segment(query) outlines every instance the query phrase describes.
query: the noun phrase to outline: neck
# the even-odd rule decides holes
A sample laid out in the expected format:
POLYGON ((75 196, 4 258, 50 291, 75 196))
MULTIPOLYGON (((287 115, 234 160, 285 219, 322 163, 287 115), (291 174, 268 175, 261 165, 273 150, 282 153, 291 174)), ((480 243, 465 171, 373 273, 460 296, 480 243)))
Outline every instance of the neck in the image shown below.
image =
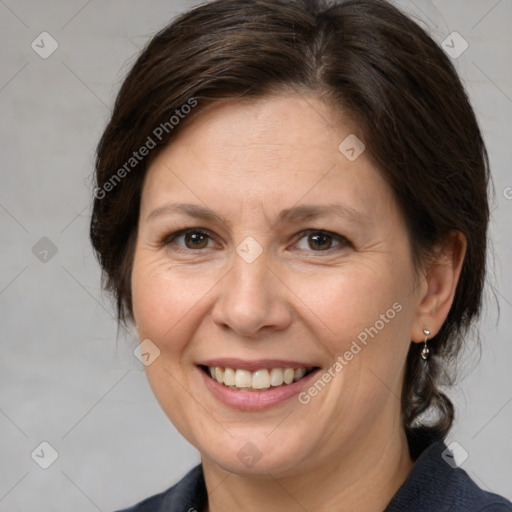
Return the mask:
POLYGON ((383 435, 378 430, 351 444, 350 450, 335 453, 314 467, 311 466, 289 477, 278 478, 269 474, 254 476, 240 476, 224 470, 207 458, 202 459, 204 475, 209 496, 209 502, 205 512, 232 512, 242 510, 249 512, 261 512, 261 510, 277 510, 284 512, 311 510, 318 512, 336 511, 345 512, 356 510, 360 512, 382 512, 410 473, 413 463, 410 456, 405 434, 400 427, 393 435, 383 435))

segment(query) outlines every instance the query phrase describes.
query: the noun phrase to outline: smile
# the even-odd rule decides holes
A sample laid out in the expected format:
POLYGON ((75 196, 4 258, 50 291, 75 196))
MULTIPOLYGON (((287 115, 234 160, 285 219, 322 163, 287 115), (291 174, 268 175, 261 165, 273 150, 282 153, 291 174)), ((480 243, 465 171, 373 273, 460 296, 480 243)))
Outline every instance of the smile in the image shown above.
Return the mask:
POLYGON ((196 365, 199 376, 210 394, 219 402, 231 408, 243 411, 260 411, 283 404, 302 391, 320 370, 320 366, 314 366, 310 363, 272 359, 261 359, 257 361, 248 361, 232 358, 223 358, 202 361, 196 365))
POLYGON ((300 380, 310 373, 315 367, 289 368, 262 368, 252 372, 245 369, 214 366, 203 366, 202 368, 216 381, 231 389, 235 390, 242 389, 246 391, 264 391, 270 388, 274 388, 291 384, 300 380))

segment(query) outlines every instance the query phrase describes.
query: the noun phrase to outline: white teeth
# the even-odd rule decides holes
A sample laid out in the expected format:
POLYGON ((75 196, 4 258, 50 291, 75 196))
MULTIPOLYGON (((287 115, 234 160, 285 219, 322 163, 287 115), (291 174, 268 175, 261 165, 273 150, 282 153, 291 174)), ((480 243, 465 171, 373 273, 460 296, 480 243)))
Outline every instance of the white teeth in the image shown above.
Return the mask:
POLYGON ((225 368, 224 373, 224 384, 228 386, 234 386, 235 384, 235 372, 233 369, 229 368, 225 368))
POLYGON ((270 384, 273 386, 279 386, 283 384, 284 380, 283 374, 283 370, 279 368, 272 368, 270 374, 270 384))
POLYGON ((289 384, 293 382, 295 373, 293 368, 286 368, 284 371, 284 382, 287 384, 289 384))
POLYGON ((270 387, 270 376, 268 370, 262 369, 263 370, 258 370, 252 374, 252 387, 256 389, 266 389, 270 387))
POLYGON ((248 388, 252 386, 252 379, 251 372, 247 371, 248 370, 237 369, 235 373, 235 386, 239 388, 248 388))
POLYGON ((290 384, 303 378, 311 368, 283 368, 261 369, 251 373, 249 370, 226 368, 216 366, 207 368, 212 378, 218 382, 233 389, 242 388, 253 390, 264 390, 286 384, 290 384))

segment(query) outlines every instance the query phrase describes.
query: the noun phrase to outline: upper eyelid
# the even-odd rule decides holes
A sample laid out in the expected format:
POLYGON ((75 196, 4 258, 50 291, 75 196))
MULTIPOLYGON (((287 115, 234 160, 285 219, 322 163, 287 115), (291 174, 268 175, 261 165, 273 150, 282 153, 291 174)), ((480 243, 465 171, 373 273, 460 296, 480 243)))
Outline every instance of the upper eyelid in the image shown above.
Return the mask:
POLYGON ((213 240, 216 236, 213 236, 211 231, 205 228, 199 228, 187 228, 175 231, 167 235, 162 238, 162 246, 170 243, 179 237, 185 235, 190 232, 197 232, 205 234, 213 240))
MULTIPOLYGON (((294 235, 295 243, 309 234, 318 233, 326 234, 339 242, 343 243, 344 242, 349 245, 352 245, 349 239, 342 235, 325 229, 309 228, 299 232, 294 235)), ((199 232, 209 236, 212 241, 215 241, 216 236, 209 229, 198 227, 196 228, 185 228, 174 232, 164 237, 162 241, 163 246, 169 244, 177 238, 181 236, 185 235, 189 232, 199 232)), ((326 251, 311 251, 314 252, 328 252, 326 251)))
MULTIPOLYGON (((296 244, 300 240, 305 236, 309 234, 318 233, 326 234, 330 236, 340 244, 345 246, 354 247, 351 241, 346 237, 340 234, 327 230, 320 229, 316 229, 310 228, 312 229, 307 229, 300 232, 295 235, 296 239, 296 244)), ((326 253, 330 250, 336 248, 337 246, 321 251, 310 251, 313 252, 322 253, 322 252, 326 253)))
POLYGON ((333 237, 334 238, 344 240, 348 242, 348 239, 344 236, 340 234, 328 230, 320 229, 311 228, 298 232, 295 236, 301 238, 309 234, 315 233, 319 233, 326 234, 333 237))

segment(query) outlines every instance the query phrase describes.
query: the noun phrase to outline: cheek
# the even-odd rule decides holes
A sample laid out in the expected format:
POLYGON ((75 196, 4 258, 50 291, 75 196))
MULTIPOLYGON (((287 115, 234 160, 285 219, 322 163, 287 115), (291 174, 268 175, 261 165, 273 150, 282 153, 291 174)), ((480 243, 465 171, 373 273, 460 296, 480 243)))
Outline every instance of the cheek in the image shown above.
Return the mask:
MULTIPOLYGON (((182 390, 188 387, 187 374, 183 369, 181 364, 186 354, 188 341, 192 338, 196 323, 194 319, 200 298, 208 290, 207 283, 201 284, 201 278, 191 282, 191 278, 184 279, 179 277, 179 273, 163 257, 138 249, 135 254, 132 275, 132 297, 134 318, 141 341, 148 338, 160 349, 160 355, 149 365, 144 368, 150 385, 157 400, 174 425, 188 439, 189 426, 192 421, 187 412, 193 409, 190 405, 190 395, 182 390)), ((195 411, 196 416, 201 420, 199 412, 195 411)))
POLYGON ((351 416, 356 423, 378 415, 391 397, 400 395, 402 370, 409 344, 408 326, 410 322, 411 309, 406 301, 408 282, 384 270, 377 275, 367 269, 353 267, 350 272, 337 274, 320 286, 310 287, 311 309, 318 312, 323 324, 328 325, 327 335, 322 337, 322 342, 332 358, 331 370, 334 374, 331 392, 323 398, 329 402, 333 417, 341 419, 351 416))
POLYGON ((182 286, 172 265, 159 255, 140 249, 135 252, 132 275, 132 298, 134 315, 138 328, 160 339, 185 312, 190 307, 194 297, 190 295, 191 287, 182 286))
MULTIPOLYGON (((184 339, 175 335, 174 331, 191 324, 190 319, 199 306, 201 299, 206 296, 211 286, 208 277, 203 274, 196 277, 186 275, 160 255, 154 254, 142 250, 136 251, 132 274, 132 297, 134 317, 140 336, 148 337, 157 343, 170 339, 184 339)), ((173 343, 166 348, 178 348, 173 343)))
POLYGON ((331 346, 330 352, 337 353, 348 348, 346 344, 361 334, 360 339, 364 341, 364 333, 374 325, 382 335, 393 330, 391 326, 401 321, 398 309, 403 310, 403 301, 406 294, 407 284, 400 276, 395 276, 392 269, 382 266, 378 269, 371 269, 366 265, 354 265, 347 269, 338 269, 333 272, 329 272, 320 278, 318 276, 305 279, 301 278, 296 280, 294 291, 318 318, 318 324, 323 325, 327 334, 325 339, 331 346))
POLYGON ((402 370, 409 344, 409 332, 412 312, 408 296, 411 284, 407 272, 400 272, 396 269, 407 269, 406 262, 374 266, 370 264, 352 265, 349 272, 340 270, 320 280, 303 280, 297 283, 297 295, 308 298, 307 305, 319 318, 324 334, 319 338, 332 359, 331 371, 336 375, 332 382, 332 393, 323 398, 330 402, 333 416, 342 418, 350 415, 363 421, 366 414, 377 415, 390 396, 400 394, 402 370))
POLYGON ((165 279, 166 274, 166 270, 164 266, 160 265, 149 257, 136 250, 132 272, 131 285, 134 319, 138 328, 140 337, 148 337, 152 339, 153 335, 165 327, 162 322, 166 305, 167 296, 173 288, 172 283, 165 279))

